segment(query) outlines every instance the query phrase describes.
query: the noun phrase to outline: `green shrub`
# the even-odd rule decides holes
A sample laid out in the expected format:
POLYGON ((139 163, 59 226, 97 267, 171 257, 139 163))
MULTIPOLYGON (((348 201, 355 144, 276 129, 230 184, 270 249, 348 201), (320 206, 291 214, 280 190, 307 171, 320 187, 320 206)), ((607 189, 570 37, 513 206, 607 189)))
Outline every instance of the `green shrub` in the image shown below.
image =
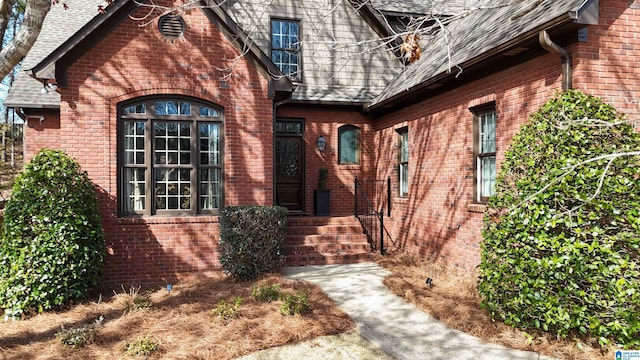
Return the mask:
POLYGON ((291 293, 283 293, 281 296, 283 303, 279 310, 282 315, 287 315, 304 314, 310 312, 311 308, 308 302, 308 293, 305 289, 305 291, 299 291, 295 294, 291 293))
POLYGON ((123 351, 126 355, 131 356, 142 356, 146 357, 159 348, 158 343, 146 336, 146 337, 138 339, 130 343, 125 344, 123 351))
POLYGON ((287 209, 282 207, 240 206, 236 207, 228 207, 222 210, 220 219, 221 237, 220 242, 221 250, 220 261, 225 272, 242 281, 250 280, 273 269, 284 261, 283 245, 286 232, 286 225, 287 209))
POLYGON ((95 340, 98 331, 102 324, 104 318, 102 316, 92 324, 85 325, 78 328, 73 328, 65 329, 63 326, 61 331, 55 334, 63 346, 74 348, 79 348, 91 343, 95 340))
POLYGON ((95 190, 86 173, 81 171, 78 163, 59 151, 43 150, 36 155, 17 179, 12 192, 12 197, 7 203, 2 236, 0 240, 0 308, 4 309, 6 317, 18 317, 35 310, 39 312, 59 307, 66 303, 84 298, 88 291, 96 286, 101 275, 105 251, 104 239, 98 210, 95 190))
POLYGON ((234 318, 237 316, 243 300, 241 297, 235 297, 233 306, 228 303, 224 300, 221 300, 217 305, 212 311, 213 314, 217 316, 226 324, 230 322, 234 318))
POLYGON ((640 156, 626 156, 615 158, 604 157, 597 161, 581 164, 585 161, 609 154, 640 151, 640 137, 616 110, 599 99, 576 91, 567 91, 554 97, 530 117, 530 122, 515 136, 496 180, 496 194, 490 200, 486 214, 481 255, 479 291, 483 305, 493 317, 517 328, 549 331, 562 337, 580 335, 592 337, 605 344, 612 340, 628 348, 640 346, 640 156))
POLYGON ((275 283, 270 285, 263 283, 259 284, 261 285, 254 284, 252 288, 252 296, 255 300, 263 302, 271 302, 279 299, 280 297, 279 285, 275 283))

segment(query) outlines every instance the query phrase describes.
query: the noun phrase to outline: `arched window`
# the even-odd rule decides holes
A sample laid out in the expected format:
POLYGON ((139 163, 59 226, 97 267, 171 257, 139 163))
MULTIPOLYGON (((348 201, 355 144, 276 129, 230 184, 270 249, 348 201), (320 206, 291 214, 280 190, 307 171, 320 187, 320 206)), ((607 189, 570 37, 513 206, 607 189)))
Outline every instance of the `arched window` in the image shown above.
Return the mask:
POLYGON ((360 164, 360 137, 361 131, 358 127, 351 125, 345 125, 338 128, 339 148, 339 164, 360 164))
POLYGON ((119 164, 119 204, 120 212, 125 215, 186 215, 217 212, 223 205, 223 114, 222 109, 212 104, 186 98, 162 98, 156 97, 124 103, 119 108, 118 158, 119 164))

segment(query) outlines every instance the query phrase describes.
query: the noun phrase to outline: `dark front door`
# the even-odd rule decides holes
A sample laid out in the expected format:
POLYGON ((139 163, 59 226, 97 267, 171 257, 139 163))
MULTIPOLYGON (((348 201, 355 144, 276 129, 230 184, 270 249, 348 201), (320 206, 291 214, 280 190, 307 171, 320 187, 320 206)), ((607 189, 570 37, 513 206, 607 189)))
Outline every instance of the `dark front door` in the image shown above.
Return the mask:
POLYGON ((304 211, 304 205, 304 120, 300 119, 277 119, 275 127, 276 138, 275 149, 276 204, 285 207, 290 211, 304 211))
POLYGON ((303 145, 303 137, 292 135, 277 135, 275 152, 276 160, 276 183, 277 201, 279 205, 287 208, 291 211, 302 211, 304 207, 304 190, 303 180, 304 168, 303 145))

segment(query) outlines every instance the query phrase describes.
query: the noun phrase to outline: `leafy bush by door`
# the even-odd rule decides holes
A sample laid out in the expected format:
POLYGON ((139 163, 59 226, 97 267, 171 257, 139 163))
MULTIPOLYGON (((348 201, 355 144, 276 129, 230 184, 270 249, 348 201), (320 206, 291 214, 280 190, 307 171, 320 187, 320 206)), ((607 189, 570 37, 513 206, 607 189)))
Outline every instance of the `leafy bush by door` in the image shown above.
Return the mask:
POLYGON ((224 208, 221 212, 220 223, 221 238, 220 243, 221 251, 220 261, 225 272, 241 280, 249 280, 269 271, 283 263, 284 257, 283 245, 287 229, 286 223, 287 209, 279 206, 266 207, 262 206, 233 206, 224 208))
POLYGON ((483 234, 479 290, 483 305, 493 317, 518 328, 549 331, 563 337, 582 334, 597 339, 602 345, 612 340, 629 348, 640 347, 640 156, 607 156, 615 153, 622 154, 640 152, 640 136, 620 113, 600 99, 572 90, 557 95, 530 117, 530 122, 521 129, 506 152, 496 183, 496 195, 490 199, 483 234))
POLYGON ((57 308, 66 303, 84 298, 88 291, 96 286, 101 275, 105 252, 104 236, 99 215, 95 190, 86 173, 81 170, 79 164, 61 151, 43 150, 36 155, 16 181, 10 200, 7 204, 3 228, 3 235, 0 239, 0 306, 8 317, 19 317, 33 311, 42 311, 57 308))

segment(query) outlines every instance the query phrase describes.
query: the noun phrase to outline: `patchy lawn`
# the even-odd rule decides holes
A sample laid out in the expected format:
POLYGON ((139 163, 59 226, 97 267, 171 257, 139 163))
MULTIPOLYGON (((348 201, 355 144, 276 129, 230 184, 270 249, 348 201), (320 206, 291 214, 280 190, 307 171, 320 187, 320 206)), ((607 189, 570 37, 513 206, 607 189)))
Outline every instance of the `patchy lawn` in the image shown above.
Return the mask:
POLYGON ((268 284, 279 283, 280 290, 294 293, 301 290, 309 291, 308 302, 311 306, 311 312, 305 315, 283 316, 279 311, 282 301, 267 303, 255 301, 251 295, 253 285, 261 282, 237 282, 226 276, 175 285, 171 293, 164 289, 142 294, 124 291, 108 299, 98 299, 75 306, 67 311, 37 315, 24 321, 0 323, 0 359, 103 359, 136 358, 125 354, 125 348, 141 340, 157 345, 157 350, 151 352, 147 359, 229 359, 254 352, 258 350, 308 340, 322 335, 337 334, 354 328, 354 324, 348 316, 335 306, 319 288, 303 282, 286 280, 281 275, 273 274, 262 279, 268 284), (56 335, 62 328, 69 329, 93 324, 100 317, 104 318, 91 343, 76 349, 62 345, 56 335), (223 300, 232 305, 236 296, 243 297, 243 302, 236 317, 226 323, 211 311, 223 300))
POLYGON ((383 281, 390 290, 412 303, 430 315, 451 327, 473 335, 486 341, 501 344, 511 348, 536 351, 544 355, 559 359, 610 360, 615 358, 613 347, 601 350, 596 340, 580 339, 557 340, 544 333, 528 334, 499 322, 493 322, 480 307, 480 300, 476 288, 477 280, 473 275, 424 260, 410 254, 398 253, 379 258, 378 263, 394 273, 383 281), (426 278, 432 278, 432 287, 426 284, 426 278))

